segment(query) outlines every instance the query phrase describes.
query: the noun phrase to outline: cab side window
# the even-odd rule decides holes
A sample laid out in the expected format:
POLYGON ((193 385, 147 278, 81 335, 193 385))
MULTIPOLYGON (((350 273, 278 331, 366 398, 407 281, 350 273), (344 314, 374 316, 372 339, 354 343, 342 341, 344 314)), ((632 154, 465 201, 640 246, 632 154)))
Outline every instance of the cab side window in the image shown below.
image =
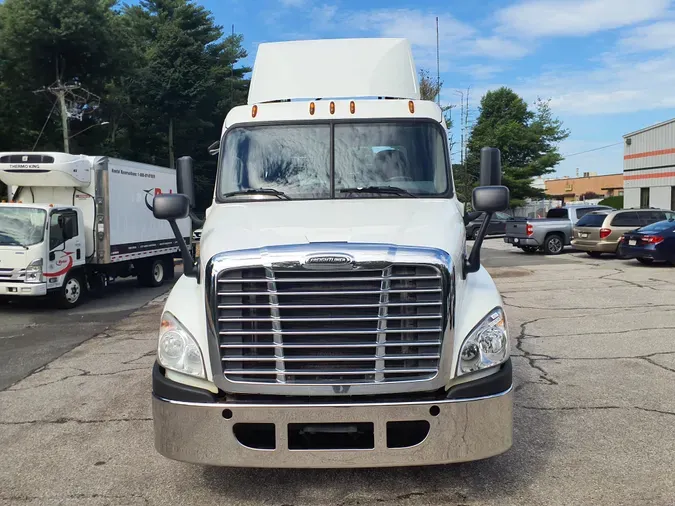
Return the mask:
POLYGON ((62 245, 68 240, 78 235, 78 231, 77 214, 72 211, 56 211, 51 214, 50 219, 49 246, 51 251, 52 250, 62 245))

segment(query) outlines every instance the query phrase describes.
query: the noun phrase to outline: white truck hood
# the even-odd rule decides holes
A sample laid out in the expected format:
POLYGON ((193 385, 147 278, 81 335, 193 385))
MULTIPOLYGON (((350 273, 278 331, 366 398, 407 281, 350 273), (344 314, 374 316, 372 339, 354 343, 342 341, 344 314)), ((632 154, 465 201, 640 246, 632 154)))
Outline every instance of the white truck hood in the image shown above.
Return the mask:
POLYGON ((463 250, 465 243, 465 231, 457 202, 453 199, 404 199, 372 198, 316 201, 292 201, 276 200, 241 203, 215 204, 209 210, 200 241, 202 267, 214 255, 221 252, 281 245, 302 244, 317 242, 348 242, 385 243, 401 245, 439 248, 452 254, 454 259, 463 250))
POLYGON ((14 246, 0 245, 0 271, 3 271, 19 269, 24 269, 34 260, 41 257, 41 250, 39 245, 30 246, 28 250, 20 246, 14 246))

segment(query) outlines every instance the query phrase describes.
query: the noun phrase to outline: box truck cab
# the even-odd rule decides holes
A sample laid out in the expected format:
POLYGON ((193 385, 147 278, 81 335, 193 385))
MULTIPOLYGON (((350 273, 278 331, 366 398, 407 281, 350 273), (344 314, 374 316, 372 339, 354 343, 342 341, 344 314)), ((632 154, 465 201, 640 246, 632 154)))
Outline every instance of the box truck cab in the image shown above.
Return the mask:
MULTIPOLYGON (((79 304, 87 293, 100 294, 109 280, 118 277, 136 276, 145 286, 156 286, 173 277, 174 257, 179 249, 170 224, 153 219, 152 206, 155 194, 177 192, 176 172, 171 169, 106 157, 56 153, 0 153, 0 180, 7 184, 12 195, 9 202, 0 202, 0 297, 55 295, 62 307, 70 308, 79 304)), ((189 218, 178 222, 181 237, 190 238, 189 218)))
MULTIPOLYGON (((454 191, 445 121, 438 104, 420 99, 416 70, 408 41, 401 39, 345 39, 262 44, 258 48, 247 105, 232 109, 224 122, 213 201, 202 228, 198 262, 181 243, 186 269, 171 292, 162 314, 153 383, 153 413, 156 448, 164 457, 209 465, 264 467, 357 467, 437 464, 486 458, 507 451, 512 442, 512 378, 506 317, 498 289, 480 262, 479 252, 492 214, 508 206, 509 190, 500 185, 499 151, 484 148, 481 171, 483 185, 473 192, 473 208, 488 213, 471 253, 467 253, 464 210, 454 191)), ((154 215, 171 223, 188 216, 193 198, 190 158, 181 158, 178 165, 179 194, 156 197, 154 215)))
MULTIPOLYGON (((0 281, 3 295, 46 295, 50 284, 54 288, 63 285, 64 277, 70 270, 77 268, 85 263, 85 247, 84 226, 82 212, 78 208, 63 206, 24 204, 0 205, 0 281)), ((65 296, 70 299, 79 297, 78 291, 82 288, 72 281, 64 286, 65 296)))

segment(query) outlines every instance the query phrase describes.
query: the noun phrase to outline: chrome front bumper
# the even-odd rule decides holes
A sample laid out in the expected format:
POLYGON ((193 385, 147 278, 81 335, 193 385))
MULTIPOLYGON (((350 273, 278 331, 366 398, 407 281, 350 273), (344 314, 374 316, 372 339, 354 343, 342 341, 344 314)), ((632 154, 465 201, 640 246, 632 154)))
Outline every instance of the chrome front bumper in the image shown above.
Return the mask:
POLYGON ((205 403, 172 401, 153 395, 152 403, 156 449, 161 455, 175 460, 215 466, 284 468, 343 468, 432 465, 478 460, 497 455, 509 449, 512 443, 512 386, 504 393, 480 398, 398 403, 290 404, 205 403), (289 448, 289 424, 318 424, 323 423, 373 423, 373 444, 370 449, 353 449, 309 450, 289 448), (427 421, 429 425, 428 435, 419 444, 402 448, 389 448, 387 441, 387 422, 399 422, 403 421, 427 421), (237 424, 262 424, 274 424, 274 449, 258 449, 244 446, 235 435, 233 427, 237 424))

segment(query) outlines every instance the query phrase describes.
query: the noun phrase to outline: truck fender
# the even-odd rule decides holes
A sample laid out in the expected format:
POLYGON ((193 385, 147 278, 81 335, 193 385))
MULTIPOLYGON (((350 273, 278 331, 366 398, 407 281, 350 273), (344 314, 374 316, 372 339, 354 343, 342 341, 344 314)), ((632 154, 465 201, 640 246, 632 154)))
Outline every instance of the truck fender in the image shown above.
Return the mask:
MULTIPOLYGON (((454 382, 460 350, 465 339, 474 328, 496 307, 503 307, 503 300, 492 278, 485 268, 481 266, 477 272, 469 274, 465 280, 462 294, 457 294, 457 300, 454 337, 454 343, 450 373, 449 384, 454 382)), ((509 332, 509 341, 512 336, 509 332)))
MULTIPOLYGON (((165 303, 164 310, 170 312, 192 336, 197 343, 202 353, 207 378, 208 382, 213 382, 208 342, 208 332, 205 314, 205 304, 203 286, 198 284, 196 279, 183 275, 178 279, 165 303)), ((171 378, 175 381, 181 381, 177 378, 171 378)))

